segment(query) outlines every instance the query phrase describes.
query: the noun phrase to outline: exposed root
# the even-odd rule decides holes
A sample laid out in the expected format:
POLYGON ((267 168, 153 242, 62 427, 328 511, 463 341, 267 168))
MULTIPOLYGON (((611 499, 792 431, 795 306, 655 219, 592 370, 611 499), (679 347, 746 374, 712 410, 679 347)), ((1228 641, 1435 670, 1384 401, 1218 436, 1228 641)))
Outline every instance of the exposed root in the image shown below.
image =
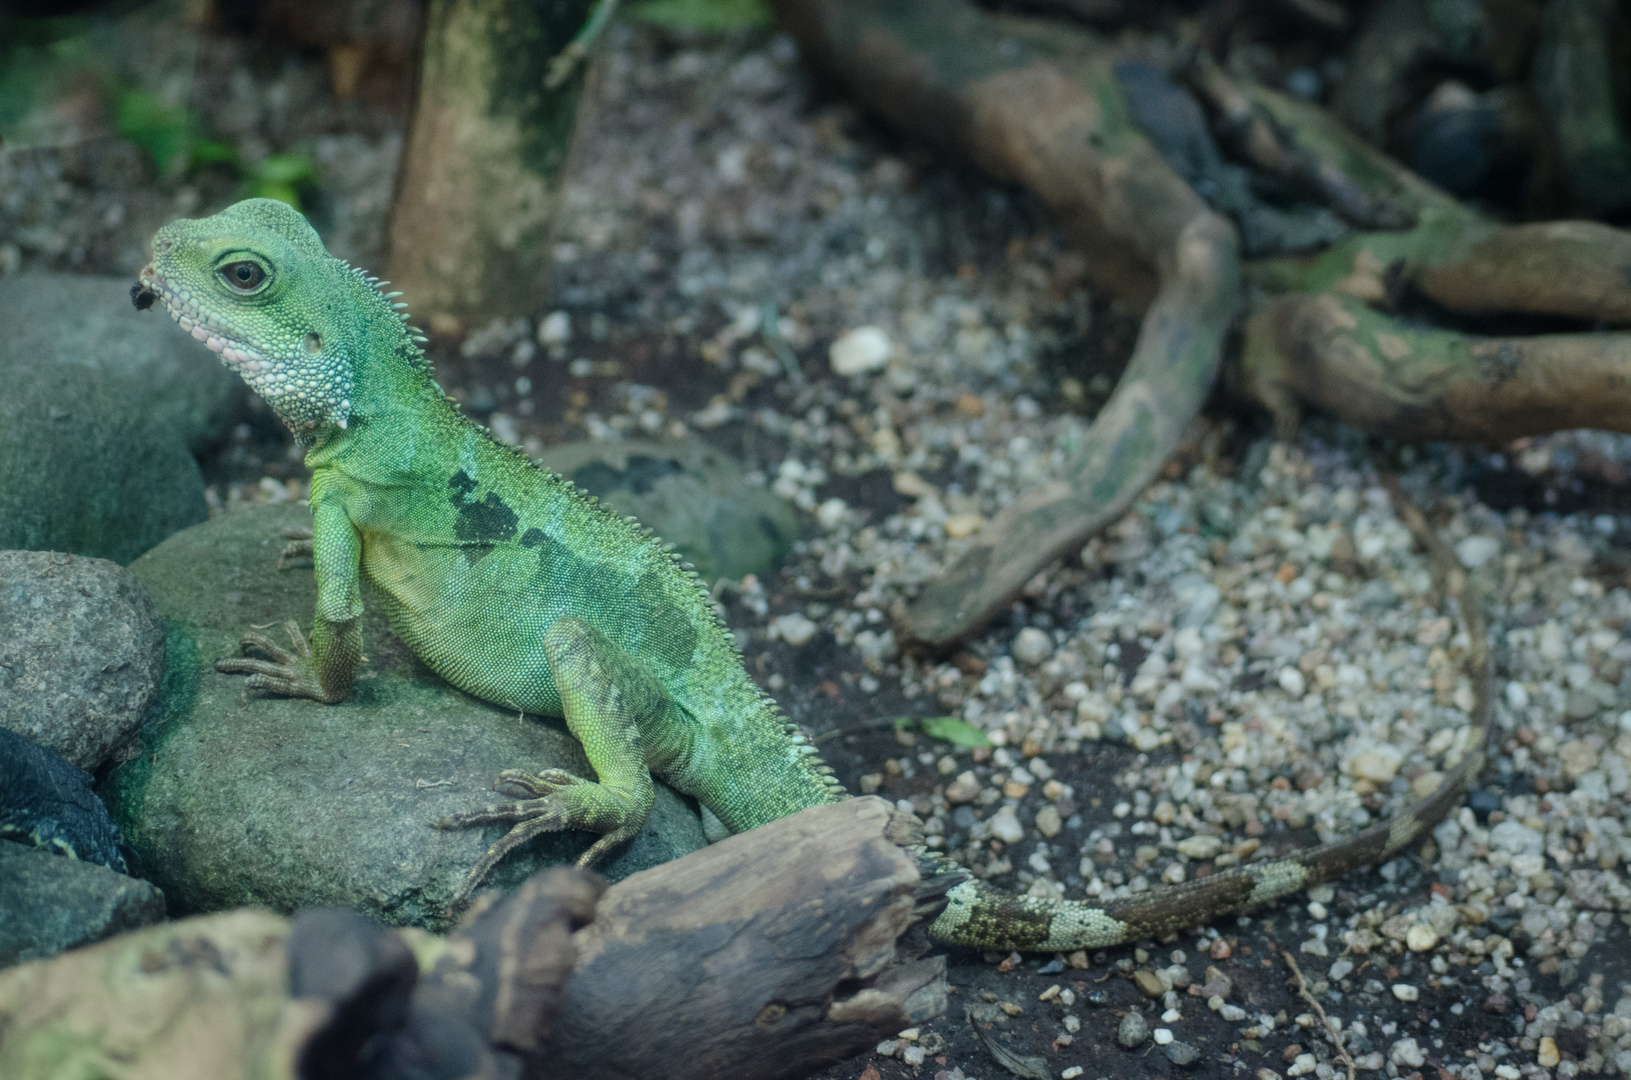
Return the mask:
POLYGON ((905 617, 908 633, 931 644, 947 643, 986 621, 1040 569, 1120 515, 1158 471, 1195 415, 1214 379, 1239 292, 1236 232, 1191 190, 1132 126, 1113 69, 1113 51, 1083 32, 985 16, 962 0, 920 0, 882 5, 856 0, 776 0, 778 15, 811 60, 841 81, 858 100, 901 128, 974 160, 999 178, 1024 184, 1044 199, 1079 240, 1098 284, 1148 307, 1132 360, 1061 481, 1023 496, 980 532, 971 550, 921 595, 905 617), (998 48, 1004 38, 1024 40, 1024 52, 998 48))

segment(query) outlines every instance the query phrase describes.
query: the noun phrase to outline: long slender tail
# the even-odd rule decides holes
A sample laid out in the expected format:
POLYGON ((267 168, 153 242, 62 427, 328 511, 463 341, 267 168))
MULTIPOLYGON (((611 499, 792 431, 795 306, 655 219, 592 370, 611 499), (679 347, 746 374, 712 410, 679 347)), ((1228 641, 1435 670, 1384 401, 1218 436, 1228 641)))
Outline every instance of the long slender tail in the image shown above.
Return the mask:
POLYGON ((1456 600, 1470 644, 1465 662, 1475 690, 1473 745, 1432 793, 1389 821, 1379 823, 1351 837, 1136 896, 1098 904, 1006 894, 977 881, 966 881, 948 892, 948 905, 931 927, 931 936, 942 941, 990 948, 1047 951, 1099 948, 1147 939, 1157 939, 1340 877, 1359 867, 1387 861, 1447 815, 1458 804, 1484 765, 1492 723, 1491 674, 1484 611, 1452 553, 1391 475, 1383 478, 1392 494, 1396 512, 1427 553, 1438 588, 1445 597, 1456 600))

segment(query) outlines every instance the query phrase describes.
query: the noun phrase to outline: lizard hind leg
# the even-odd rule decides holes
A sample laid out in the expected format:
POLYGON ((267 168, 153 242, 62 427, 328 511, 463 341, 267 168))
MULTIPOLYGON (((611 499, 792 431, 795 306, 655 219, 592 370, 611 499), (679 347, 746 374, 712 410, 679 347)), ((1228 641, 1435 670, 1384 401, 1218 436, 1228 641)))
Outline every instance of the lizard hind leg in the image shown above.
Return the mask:
POLYGON ((513 788, 530 797, 461 814, 437 822, 437 828, 454 829, 511 823, 511 830, 494 844, 468 872, 450 901, 450 909, 459 909, 492 869, 511 851, 543 833, 575 829, 601 834, 577 862, 588 868, 611 849, 633 837, 644 826, 656 798, 641 732, 641 721, 661 717, 669 702, 660 684, 636 660, 580 618, 562 618, 544 634, 543 649, 560 694, 566 725, 582 745, 598 780, 590 780, 556 768, 536 774, 507 769, 496 779, 495 788, 513 788))

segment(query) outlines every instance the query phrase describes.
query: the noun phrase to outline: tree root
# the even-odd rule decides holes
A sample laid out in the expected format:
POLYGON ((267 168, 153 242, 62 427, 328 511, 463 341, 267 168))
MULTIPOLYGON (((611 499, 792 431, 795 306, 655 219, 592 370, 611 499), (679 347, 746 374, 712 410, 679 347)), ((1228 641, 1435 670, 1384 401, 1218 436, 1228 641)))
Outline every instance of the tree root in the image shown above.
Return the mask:
POLYGON ((953 640, 987 620, 1041 568, 1118 517, 1159 470, 1198 410, 1215 376, 1239 292, 1236 232, 1179 178, 1129 122, 1109 50, 1081 32, 989 17, 956 0, 905 0, 885 5, 856 0, 775 0, 782 24, 797 37, 805 54, 847 87, 856 98, 894 124, 973 160, 1000 178, 1024 184, 1043 198, 1078 238, 1098 284, 1148 308, 1131 362, 1061 481, 1022 496, 980 532, 967 553, 919 596, 906 615, 906 629, 916 638, 935 645, 953 640))
MULTIPOLYGON (((970 549, 907 608, 903 630, 929 645, 946 644, 991 618, 1040 569, 1118 517, 1159 470, 1209 391, 1238 296, 1238 234, 1164 160, 1133 118, 1162 111, 1140 96, 1177 89, 1161 72, 1120 63, 1113 47, 1084 32, 1054 23, 985 15, 963 0, 773 0, 779 16, 809 59, 885 120, 1039 194, 1078 240, 1096 285, 1147 309, 1132 361, 1059 481, 1021 496, 976 536, 970 549)), ((1291 430, 1308 404, 1369 430, 1403 438, 1499 441, 1569 426, 1631 430, 1631 333, 1490 337, 1405 323, 1393 315, 1405 299, 1419 298, 1460 317, 1529 316, 1631 326, 1631 233, 1583 220, 1504 227, 1459 203, 1315 107, 1249 83, 1234 83, 1202 56, 1188 72, 1234 153, 1362 229, 1310 256, 1259 259, 1243 267, 1259 298, 1248 324, 1240 384, 1291 430)), ((1387 0, 1371 25, 1393 77, 1450 40, 1418 0, 1387 0)), ((1171 159, 1195 140, 1176 130, 1154 132, 1171 159)), ((1373 105, 1349 86, 1349 105, 1373 105)))
POLYGON ((1631 333, 1556 334, 1488 339, 1444 329, 1409 327, 1353 298, 1330 294, 1290 294, 1265 301, 1248 320, 1242 366, 1246 391, 1274 412, 1283 436, 1293 432, 1304 405, 1324 409, 1365 430, 1402 439, 1504 442, 1525 435, 1581 427, 1631 432, 1631 333))

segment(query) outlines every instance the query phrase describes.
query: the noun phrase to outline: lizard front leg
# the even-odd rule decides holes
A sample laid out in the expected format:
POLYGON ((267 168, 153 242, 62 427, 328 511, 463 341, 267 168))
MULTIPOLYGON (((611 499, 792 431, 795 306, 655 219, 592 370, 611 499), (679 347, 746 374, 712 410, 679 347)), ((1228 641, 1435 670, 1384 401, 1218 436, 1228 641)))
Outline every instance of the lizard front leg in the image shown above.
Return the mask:
POLYGON ((677 711, 659 681, 636 660, 584 620, 570 617, 556 621, 544 634, 543 649, 562 702, 565 722, 582 745, 599 781, 591 781, 556 768, 534 775, 517 770, 503 772, 494 787, 514 787, 533 797, 457 815, 437 823, 438 828, 453 829, 501 823, 514 825, 469 871, 449 903, 456 910, 508 852, 545 832, 578 829, 602 834, 578 860, 578 865, 588 867, 613 847, 633 837, 644 826, 656 796, 648 762, 649 740, 642 732, 675 721, 677 711))
POLYGON ((347 698, 362 658, 360 627, 362 608, 359 575, 361 540, 342 506, 319 503, 313 507, 314 524, 311 545, 317 584, 317 600, 310 646, 292 619, 286 627, 293 648, 283 649, 266 636, 253 632, 244 634, 239 643, 244 653, 259 652, 271 659, 232 658, 216 661, 216 671, 248 675, 245 688, 333 703, 347 698))

